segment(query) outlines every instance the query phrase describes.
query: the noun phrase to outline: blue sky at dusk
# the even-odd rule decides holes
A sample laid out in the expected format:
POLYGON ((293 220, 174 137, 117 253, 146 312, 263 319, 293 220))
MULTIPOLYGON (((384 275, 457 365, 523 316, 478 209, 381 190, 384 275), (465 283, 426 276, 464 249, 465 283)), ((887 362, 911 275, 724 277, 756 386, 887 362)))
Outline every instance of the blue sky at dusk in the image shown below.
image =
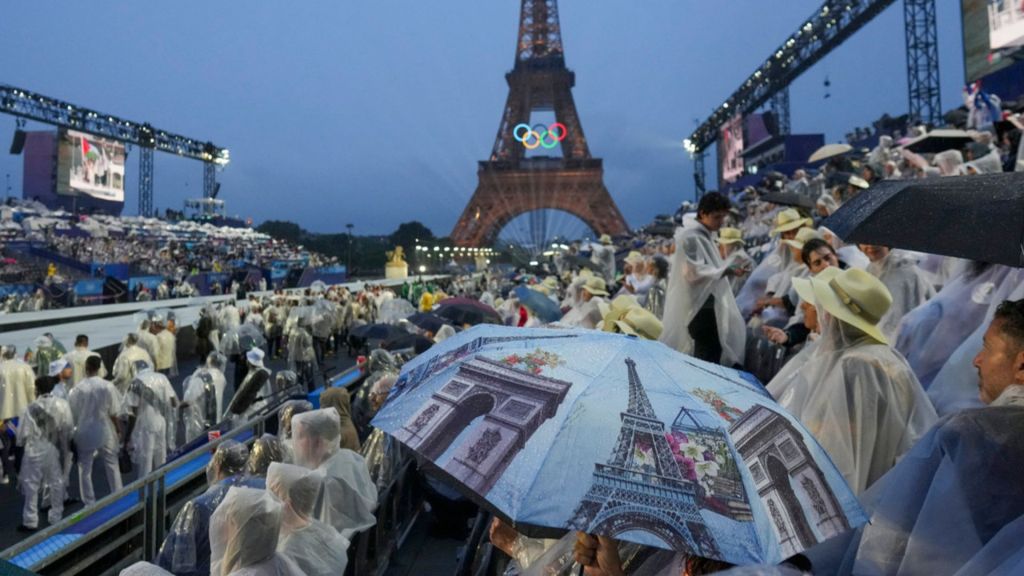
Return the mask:
MULTIPOLYGON (((378 0, 363 3, 347 0, 269 1, 81 2, 7 2, 0 23, 0 81, 228 147, 233 161, 218 177, 230 213, 256 220, 289 219, 317 232, 341 232, 346 222, 356 223, 356 234, 389 233, 402 221, 421 220, 438 235, 447 235, 476 186, 476 163, 490 154, 507 92, 504 74, 513 64, 519 7, 517 0, 378 0)), ((603 0, 561 0, 560 11, 567 63, 578 75, 574 95, 592 153, 604 159, 606 184, 631 226, 639 226, 694 195, 690 163, 680 146, 683 138, 821 4, 821 0, 647 0, 638 3, 603 0)), ((851 127, 867 125, 883 113, 903 114, 907 108, 902 3, 897 2, 840 48, 801 77, 791 88, 793 132, 824 132, 828 141, 838 141, 851 127), (831 99, 823 99, 825 75, 831 79, 831 99)), ((963 77, 959 1, 941 1, 938 10, 943 108, 957 106, 963 77)), ((158 154, 155 173, 155 206, 181 209, 184 199, 201 195, 202 169, 200 163, 158 154)), ((13 195, 21 196, 22 157, 5 154, 16 121, 0 116, 0 177, 9 174, 13 195)), ((128 162, 126 215, 136 213, 138 154, 131 153, 128 162)))

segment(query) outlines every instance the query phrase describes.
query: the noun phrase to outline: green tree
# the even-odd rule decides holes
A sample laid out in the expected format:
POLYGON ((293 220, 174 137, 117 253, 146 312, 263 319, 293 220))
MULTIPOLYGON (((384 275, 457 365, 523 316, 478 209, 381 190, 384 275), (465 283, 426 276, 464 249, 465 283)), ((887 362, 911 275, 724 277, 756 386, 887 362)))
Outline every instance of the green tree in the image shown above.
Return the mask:
POLYGON ((301 243, 303 237, 306 232, 298 225, 289 221, 284 221, 270 220, 263 223, 255 229, 258 231, 267 234, 272 237, 279 240, 283 240, 295 243, 301 243))
POLYGON ((421 244, 425 244, 431 241, 435 238, 431 230, 421 223, 417 221, 410 221, 400 225, 396 231, 392 233, 388 239, 392 246, 402 246, 407 255, 413 251, 417 238, 421 244))

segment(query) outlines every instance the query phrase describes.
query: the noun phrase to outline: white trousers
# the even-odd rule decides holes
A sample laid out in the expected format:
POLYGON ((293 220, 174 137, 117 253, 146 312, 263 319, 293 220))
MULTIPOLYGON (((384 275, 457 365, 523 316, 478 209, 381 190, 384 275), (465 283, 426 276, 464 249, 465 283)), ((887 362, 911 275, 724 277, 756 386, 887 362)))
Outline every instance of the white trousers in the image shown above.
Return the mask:
POLYGON ((27 455, 23 458, 19 475, 19 482, 24 499, 23 516, 23 523, 26 527, 33 528, 38 527, 38 520, 39 494, 43 485, 49 488, 50 507, 48 514, 48 519, 51 524, 59 522, 63 513, 65 486, 63 482, 63 471, 57 448, 48 444, 41 454, 31 456, 27 455))
POLYGON ((117 447, 103 446, 97 449, 89 450, 78 448, 78 470, 80 495, 85 507, 94 504, 96 500, 92 475, 94 461, 98 455, 103 466, 107 481, 112 493, 120 490, 123 486, 119 468, 117 447))

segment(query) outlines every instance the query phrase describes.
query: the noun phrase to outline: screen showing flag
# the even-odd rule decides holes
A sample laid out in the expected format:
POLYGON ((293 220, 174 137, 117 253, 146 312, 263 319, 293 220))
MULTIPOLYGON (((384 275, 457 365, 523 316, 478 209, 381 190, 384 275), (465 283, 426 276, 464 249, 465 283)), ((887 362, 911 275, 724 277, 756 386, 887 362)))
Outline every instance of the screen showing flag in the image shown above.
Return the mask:
POLYGON ((125 154, 125 147, 123 143, 71 130, 66 130, 61 132, 58 148, 58 193, 68 195, 83 194, 107 201, 124 202, 125 154))

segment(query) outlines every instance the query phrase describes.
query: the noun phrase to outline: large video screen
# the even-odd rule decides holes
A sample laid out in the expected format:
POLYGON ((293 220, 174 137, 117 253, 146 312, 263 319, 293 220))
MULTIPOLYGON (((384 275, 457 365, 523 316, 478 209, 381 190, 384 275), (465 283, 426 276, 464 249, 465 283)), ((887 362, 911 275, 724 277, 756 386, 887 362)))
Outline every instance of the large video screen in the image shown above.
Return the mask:
POLYGON ((123 143, 71 130, 64 130, 60 133, 58 145, 58 183, 57 190, 59 194, 70 195, 83 194, 107 201, 124 202, 125 154, 125 147, 123 143))
POLYGON ((1024 44, 1024 4, 1019 0, 961 0, 962 14, 966 82, 973 82, 1012 64, 1024 44))
POLYGON ((721 130, 717 145, 719 173, 719 186, 733 182, 743 175, 744 169, 742 154, 744 149, 743 126, 743 116, 736 115, 726 123, 721 130))

